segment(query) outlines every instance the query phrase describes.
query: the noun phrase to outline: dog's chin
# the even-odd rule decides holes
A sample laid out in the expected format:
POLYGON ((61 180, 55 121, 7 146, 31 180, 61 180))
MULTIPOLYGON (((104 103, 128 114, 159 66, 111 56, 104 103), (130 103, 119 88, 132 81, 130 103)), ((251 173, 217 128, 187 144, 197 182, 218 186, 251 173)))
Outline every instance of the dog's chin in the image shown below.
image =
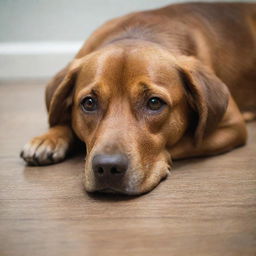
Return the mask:
POLYGON ((134 196, 142 194, 143 192, 138 191, 129 189, 123 189, 110 187, 100 188, 89 188, 85 187, 86 192, 91 193, 107 194, 111 194, 128 195, 134 195, 134 196))

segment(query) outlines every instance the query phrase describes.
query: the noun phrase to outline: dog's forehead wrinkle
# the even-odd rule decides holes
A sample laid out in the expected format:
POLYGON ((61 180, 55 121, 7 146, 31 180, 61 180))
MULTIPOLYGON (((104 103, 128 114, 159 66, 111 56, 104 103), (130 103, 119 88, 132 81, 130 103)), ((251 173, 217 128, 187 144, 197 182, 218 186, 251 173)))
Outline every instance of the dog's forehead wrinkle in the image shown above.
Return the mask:
POLYGON ((103 57, 99 56, 98 60, 96 61, 99 63, 99 67, 98 67, 95 75, 95 79, 102 80, 105 82, 100 85, 108 88, 109 92, 114 96, 116 95, 114 94, 122 94, 123 92, 125 82, 127 74, 126 69, 127 55, 124 49, 120 48, 116 49, 111 49, 106 52, 107 53, 102 53, 103 57))
POLYGON ((118 55, 122 54, 122 50, 120 49, 110 49, 112 50, 103 51, 102 50, 100 54, 98 54, 96 62, 97 62, 96 77, 98 77, 102 76, 102 73, 106 72, 106 68, 108 68, 108 65, 105 64, 109 64, 109 59, 110 59, 114 60, 110 63, 113 63, 114 61, 118 56, 118 55))
MULTIPOLYGON (((104 81, 100 85, 100 87, 104 87, 109 94, 116 95, 127 94, 130 90, 131 84, 140 79, 154 82, 160 86, 166 85, 169 78, 169 72, 165 71, 166 67, 171 66, 171 62, 167 64, 166 57, 156 47, 149 46, 151 47, 140 46, 133 48, 121 45, 117 47, 112 46, 101 49, 98 53, 91 56, 91 58, 87 58, 87 61, 92 62, 92 66, 96 67, 93 75, 89 75, 91 76, 90 80, 99 81, 104 81), (142 49, 146 50, 146 54, 142 55, 140 53, 142 49), (156 50, 160 52, 160 54, 156 54, 156 50)), ((83 71, 85 76, 87 76, 88 71, 86 67, 91 66, 87 64, 83 71)), ((86 82, 88 79, 84 79, 86 82)))

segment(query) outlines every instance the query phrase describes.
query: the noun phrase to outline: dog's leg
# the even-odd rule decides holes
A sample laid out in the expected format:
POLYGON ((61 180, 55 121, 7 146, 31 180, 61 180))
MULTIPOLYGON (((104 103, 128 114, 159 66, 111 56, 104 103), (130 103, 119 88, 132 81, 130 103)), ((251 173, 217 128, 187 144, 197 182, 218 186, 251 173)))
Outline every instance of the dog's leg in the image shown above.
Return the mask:
MULTIPOLYGON (((28 164, 37 165, 42 165, 51 164, 59 162, 64 159, 67 153, 71 148, 74 142, 75 138, 72 129, 69 125, 57 125, 50 128, 44 135, 38 136, 34 138, 24 146, 21 152, 21 156, 28 164)), ((51 81, 48 84, 46 88, 46 93, 45 97, 47 110, 49 110, 49 106, 54 93, 63 80, 68 70, 68 66, 67 66, 55 75, 51 81)))
POLYGON ((67 153, 71 148, 73 144, 74 140, 74 136, 73 132, 69 126, 54 126, 48 130, 48 132, 40 136, 34 138, 29 142, 25 145, 21 153, 21 157, 29 164, 34 165, 42 165, 51 164, 59 162, 64 159, 67 153))
POLYGON ((238 126, 233 126, 220 128, 211 135, 203 140, 202 144, 199 146, 194 146, 192 138, 188 136, 183 138, 180 142, 171 149, 171 155, 173 159, 180 159, 192 157, 214 155, 226 152, 238 146, 245 144, 246 140, 246 136, 243 128, 238 126), (241 135, 240 133, 241 130, 241 135))
POLYGON ((222 121, 218 126, 217 130, 205 137, 198 147, 197 145, 196 147, 192 136, 185 136, 175 145, 169 150, 173 159, 179 159, 191 157, 213 155, 223 153, 228 151, 238 146, 240 146, 246 143, 247 133, 246 126, 241 113, 232 99, 231 99, 226 113, 222 121))

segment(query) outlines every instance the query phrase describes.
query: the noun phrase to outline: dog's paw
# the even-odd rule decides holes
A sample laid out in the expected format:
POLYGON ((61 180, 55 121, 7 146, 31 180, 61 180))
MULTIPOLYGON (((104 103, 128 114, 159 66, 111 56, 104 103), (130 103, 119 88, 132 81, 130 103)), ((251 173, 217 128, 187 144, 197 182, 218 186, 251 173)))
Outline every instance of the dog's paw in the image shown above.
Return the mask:
POLYGON ((62 161, 65 157, 67 153, 69 148, 69 144, 67 140, 66 140, 62 137, 57 137, 49 136, 48 134, 33 138, 31 141, 26 144, 21 152, 20 156, 30 165, 44 165, 53 164, 62 161))

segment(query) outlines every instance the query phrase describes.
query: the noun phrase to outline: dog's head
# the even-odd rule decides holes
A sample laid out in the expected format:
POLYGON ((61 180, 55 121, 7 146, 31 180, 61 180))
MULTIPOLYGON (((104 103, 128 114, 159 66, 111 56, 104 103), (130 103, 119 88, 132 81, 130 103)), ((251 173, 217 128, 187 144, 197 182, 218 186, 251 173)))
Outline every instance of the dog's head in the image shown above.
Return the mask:
POLYGON ((51 125, 70 122, 75 133, 86 145, 87 151, 85 167, 85 187, 87 191, 113 191, 128 194, 139 194, 151 190, 170 172, 171 163, 170 148, 177 143, 187 133, 193 133, 195 144, 200 144, 204 135, 216 126, 224 114, 227 104, 227 92, 224 84, 215 76, 194 59, 188 57, 176 58, 167 51, 152 43, 138 43, 134 48, 132 43, 119 43, 105 47, 71 63, 69 70, 64 79, 53 96, 50 106, 49 119, 51 125))

